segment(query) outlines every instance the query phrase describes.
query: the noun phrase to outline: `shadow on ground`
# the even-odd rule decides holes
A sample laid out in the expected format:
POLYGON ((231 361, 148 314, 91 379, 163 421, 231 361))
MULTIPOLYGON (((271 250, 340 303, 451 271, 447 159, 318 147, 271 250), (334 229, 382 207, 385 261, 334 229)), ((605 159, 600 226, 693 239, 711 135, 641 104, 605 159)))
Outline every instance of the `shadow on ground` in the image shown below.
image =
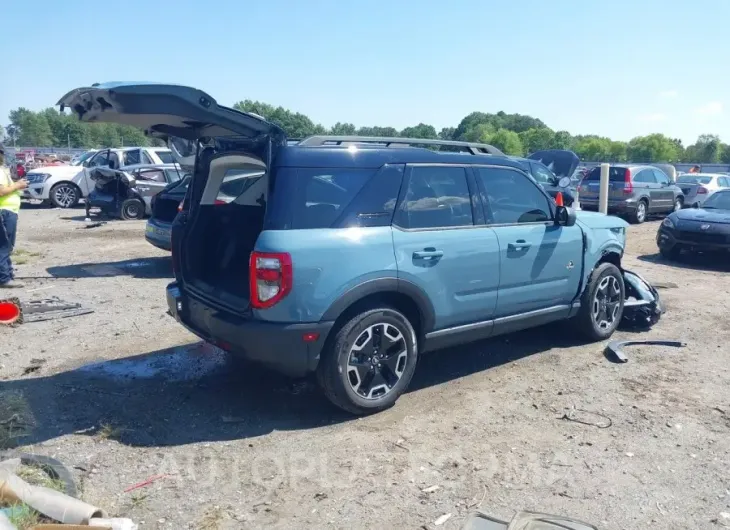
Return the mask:
MULTIPOLYGON (((338 410, 327 401, 311 379, 294 381, 270 372, 235 361, 219 350, 203 342, 162 350, 118 360, 106 361, 53 375, 3 381, 1 396, 10 397, 32 416, 17 425, 26 434, 18 439, 22 445, 42 442, 71 433, 81 433, 92 436, 112 432, 119 442, 134 446, 174 446, 204 441, 224 441, 260 436, 276 430, 302 430, 349 421, 352 417, 338 410)), ((566 335, 544 328, 509 336, 509 345, 504 337, 425 355, 421 360, 411 385, 412 392, 497 366, 556 347, 560 348, 576 345, 566 335)), ((0 399, 0 420, 13 413, 3 409, 0 399)))
POLYGON ((730 260, 727 252, 698 252, 694 253, 683 253, 676 259, 672 260, 662 257, 660 253, 638 256, 639 260, 680 269, 686 269, 719 272, 726 272, 730 271, 730 260))
POLYGON ((160 257, 154 257, 134 259, 112 262, 91 263, 49 267, 46 272, 53 277, 69 279, 74 278, 104 277, 117 276, 130 276, 135 278, 156 279, 173 278, 172 261, 170 255, 160 257))

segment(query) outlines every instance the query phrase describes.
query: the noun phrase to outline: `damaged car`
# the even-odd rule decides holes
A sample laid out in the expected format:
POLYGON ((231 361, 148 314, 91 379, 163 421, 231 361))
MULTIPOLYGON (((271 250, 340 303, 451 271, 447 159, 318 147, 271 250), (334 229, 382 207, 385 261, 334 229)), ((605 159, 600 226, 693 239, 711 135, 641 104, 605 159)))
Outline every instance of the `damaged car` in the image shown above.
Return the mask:
POLYGON ((94 184, 94 188, 89 194, 86 204, 87 218, 92 207, 98 209, 102 214, 127 220, 140 219, 152 213, 152 199, 170 184, 179 182, 184 177, 177 165, 173 164, 166 165, 142 165, 119 169, 112 169, 108 167, 95 167, 90 174, 90 178, 94 184))
POLYGON ((563 207, 525 171, 525 165, 488 144, 401 138, 393 142, 370 138, 314 136, 290 146, 282 129, 257 115, 221 106, 209 95, 197 89, 172 85, 115 83, 74 89, 58 101, 83 121, 122 123, 139 127, 154 137, 165 138, 181 166, 194 168, 186 197, 172 224, 172 255, 176 280, 167 287, 168 310, 185 328, 224 350, 292 376, 315 374, 325 395, 337 406, 356 415, 376 412, 391 406, 408 388, 421 355, 434 350, 562 320, 572 320, 574 332, 593 342, 610 338, 629 309, 627 295, 646 296, 622 268, 627 223, 619 218, 563 207), (422 146, 449 146, 447 153, 422 146))

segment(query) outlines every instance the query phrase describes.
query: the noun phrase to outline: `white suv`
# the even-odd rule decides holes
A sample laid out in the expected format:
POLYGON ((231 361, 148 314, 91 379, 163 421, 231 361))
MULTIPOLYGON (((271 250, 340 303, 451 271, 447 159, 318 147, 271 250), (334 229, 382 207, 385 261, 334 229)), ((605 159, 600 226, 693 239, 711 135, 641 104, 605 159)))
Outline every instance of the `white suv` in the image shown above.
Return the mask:
POLYGON ((121 148, 100 150, 85 159, 81 157, 79 165, 50 166, 33 169, 27 173, 28 188, 23 191, 23 198, 48 201, 55 207, 66 208, 74 207, 94 189, 94 184, 90 177, 90 169, 95 167, 104 166, 120 169, 130 166, 142 164, 168 164, 175 163, 170 149, 160 147, 127 147, 121 148))

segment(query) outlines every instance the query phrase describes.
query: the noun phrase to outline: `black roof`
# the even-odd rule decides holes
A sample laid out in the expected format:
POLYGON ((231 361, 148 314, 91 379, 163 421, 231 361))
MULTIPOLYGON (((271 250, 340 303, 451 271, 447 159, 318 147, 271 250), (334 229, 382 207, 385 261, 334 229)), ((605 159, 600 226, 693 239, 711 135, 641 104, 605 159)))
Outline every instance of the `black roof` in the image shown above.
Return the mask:
POLYGON ((276 155, 275 165, 282 167, 329 167, 352 168, 379 168, 385 164, 430 163, 496 165, 516 168, 524 171, 523 164, 506 156, 490 155, 477 155, 460 152, 446 152, 414 147, 405 147, 401 148, 391 147, 361 147, 356 148, 323 146, 319 147, 290 146, 281 146, 276 155))

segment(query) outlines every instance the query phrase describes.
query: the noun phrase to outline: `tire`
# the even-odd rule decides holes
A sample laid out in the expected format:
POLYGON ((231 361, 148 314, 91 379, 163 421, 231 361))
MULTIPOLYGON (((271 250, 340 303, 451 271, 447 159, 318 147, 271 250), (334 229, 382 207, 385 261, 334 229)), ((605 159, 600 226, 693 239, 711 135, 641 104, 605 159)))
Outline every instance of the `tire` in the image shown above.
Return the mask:
POLYGON ((634 224, 639 224, 643 223, 646 219, 648 211, 648 204, 646 200, 642 199, 637 203, 637 207, 635 211, 630 214, 629 218, 630 222, 634 224))
POLYGON ((75 207, 79 202, 81 197, 81 193, 79 189, 75 184, 67 182, 61 182, 52 187, 49 193, 49 199, 52 205, 58 208, 62 208, 66 209, 75 207))
POLYGON ((593 272, 590 280, 581 298, 581 308, 576 318, 579 331, 586 339, 592 342, 602 341, 610 337, 615 331, 622 318, 625 299, 625 288, 622 275, 618 267, 610 263, 601 263, 593 272), (613 301, 602 306, 600 291, 610 296, 607 298, 613 301), (614 301, 613 289, 617 290, 618 299, 614 301), (616 302, 617 306, 611 304, 616 302))
POLYGON ((679 259, 681 254, 681 248, 676 245, 669 249, 659 247, 660 254, 664 259, 668 260, 675 261, 679 259))
POLYGON ((131 220, 142 219, 145 214, 145 207, 143 202, 138 199, 126 199, 122 204, 120 210, 120 214, 122 219, 127 220, 131 220))
POLYGON ((393 308, 382 307, 359 313, 344 324, 326 344, 317 371, 318 382, 327 398, 339 408, 356 415, 372 414, 391 407, 408 386, 415 371, 418 355, 416 334, 412 325, 404 315, 393 308), (383 338, 390 346, 389 351, 383 352, 377 349, 384 345, 383 338))
POLYGON ((675 199, 673 210, 670 213, 676 212, 682 209, 684 204, 683 197, 679 197, 675 199))

